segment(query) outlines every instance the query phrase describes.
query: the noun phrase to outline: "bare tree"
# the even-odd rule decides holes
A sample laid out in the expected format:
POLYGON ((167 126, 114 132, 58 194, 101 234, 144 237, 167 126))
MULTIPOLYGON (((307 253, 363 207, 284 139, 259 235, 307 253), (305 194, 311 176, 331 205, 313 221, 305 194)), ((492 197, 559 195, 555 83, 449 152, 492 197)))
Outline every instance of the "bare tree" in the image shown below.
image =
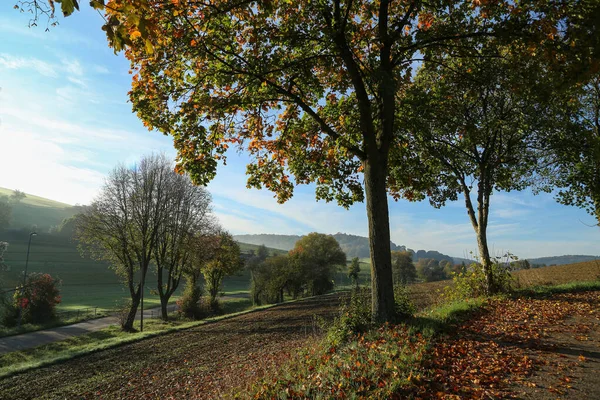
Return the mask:
POLYGON ((157 241, 154 251, 154 259, 157 270, 158 288, 161 304, 161 316, 164 321, 168 319, 167 308, 169 300, 178 287, 187 265, 194 261, 194 252, 198 250, 193 247, 199 243, 194 238, 209 231, 213 223, 210 213, 210 207, 211 197, 207 190, 202 187, 194 186, 188 177, 173 173, 169 182, 167 201, 168 205, 167 218, 160 228, 160 232, 157 236, 157 241))
POLYGON ((173 173, 169 162, 163 154, 143 157, 140 163, 130 168, 121 165, 115 168, 108 177, 99 195, 79 221, 76 234, 83 250, 89 252, 94 258, 108 261, 119 276, 123 278, 129 290, 131 298, 130 310, 122 327, 125 330, 133 330, 133 325, 140 301, 143 308, 143 290, 148 269, 152 261, 155 248, 158 242, 157 238, 162 232, 162 228, 169 213, 168 190, 168 183, 173 173))

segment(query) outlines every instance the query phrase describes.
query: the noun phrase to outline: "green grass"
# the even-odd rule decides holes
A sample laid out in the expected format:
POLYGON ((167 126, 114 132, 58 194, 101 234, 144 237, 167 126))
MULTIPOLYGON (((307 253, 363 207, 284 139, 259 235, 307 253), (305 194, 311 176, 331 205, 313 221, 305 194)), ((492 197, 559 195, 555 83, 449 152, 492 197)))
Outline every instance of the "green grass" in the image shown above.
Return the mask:
MULTIPOLYGON (((67 204, 32 195, 27 194, 27 197, 17 203, 12 203, 12 216, 10 224, 10 229, 19 229, 32 230, 35 225, 37 232, 49 232, 50 228, 59 225, 64 219, 72 216, 77 212, 77 208, 67 204)), ((14 191, 0 187, 0 196, 5 195, 10 196, 14 191)))
MULTIPOLYGON (((58 308, 59 311, 80 309, 90 307, 97 307, 101 310, 106 311, 114 309, 117 304, 129 298, 129 292, 107 263, 81 257, 76 245, 65 238, 49 234, 41 233, 32 239, 28 269, 28 273, 35 272, 48 273, 62 281, 60 289, 62 301, 58 308)), ((3 291, 8 291, 19 285, 25 265, 28 240, 28 232, 5 231, 0 233, 0 241, 9 241, 9 247, 5 254, 5 262, 10 267, 9 271, 0 273, 0 285, 3 291)), ((243 271, 239 276, 225 277, 222 292, 229 293, 247 292, 249 288, 250 276, 248 271, 243 271)), ((151 288, 156 286, 156 274, 150 273, 145 294, 145 302, 148 307, 160 307, 160 301, 158 296, 151 293, 151 288)), ((181 287, 175 294, 172 301, 176 300, 183 289, 183 281, 181 287)))
POLYGON ((515 296, 544 297, 561 293, 571 293, 589 291, 596 291, 600 290, 600 283, 599 279, 594 281, 572 282, 556 285, 541 285, 533 286, 523 289, 515 291, 515 296))

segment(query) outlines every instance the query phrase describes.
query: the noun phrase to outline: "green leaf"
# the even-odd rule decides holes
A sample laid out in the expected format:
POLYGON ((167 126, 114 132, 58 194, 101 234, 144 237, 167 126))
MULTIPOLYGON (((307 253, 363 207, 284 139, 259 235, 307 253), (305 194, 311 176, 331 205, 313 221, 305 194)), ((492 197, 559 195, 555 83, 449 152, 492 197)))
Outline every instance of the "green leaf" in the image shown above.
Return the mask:
POLYGON ((63 15, 63 16, 67 17, 71 15, 74 11, 75 9, 79 10, 79 6, 77 2, 77 0, 59 0, 61 1, 56 0, 56 1, 61 3, 61 8, 63 15))
POLYGON ((105 1, 103 0, 91 0, 89 4, 91 5, 89 6, 97 10, 101 10, 104 9, 105 5, 105 1))

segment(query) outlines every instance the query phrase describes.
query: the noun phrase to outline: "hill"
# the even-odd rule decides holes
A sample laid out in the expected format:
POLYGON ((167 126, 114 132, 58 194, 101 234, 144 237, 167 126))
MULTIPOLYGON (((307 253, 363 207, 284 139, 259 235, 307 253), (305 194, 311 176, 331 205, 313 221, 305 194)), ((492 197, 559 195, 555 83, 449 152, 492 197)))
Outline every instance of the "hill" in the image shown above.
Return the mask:
POLYGON ((558 265, 573 264, 586 262, 600 259, 600 256, 584 255, 565 255, 561 256, 546 257, 536 258, 532 258, 527 260, 534 265, 547 265, 545 266, 558 265))
MULTIPOLYGON (((21 229, 30 230, 34 227, 39 232, 49 232, 53 227, 57 226, 66 218, 73 216, 79 211, 79 207, 74 206, 29 194, 25 194, 27 196, 18 202, 9 202, 12 210, 9 226, 10 229, 21 229)), ((6 196, 9 197, 14 191, 4 188, 0 188, 0 197, 6 196)))
MULTIPOLYGON (((284 250, 291 250, 295 244, 302 236, 296 235, 262 234, 255 234, 253 235, 235 235, 234 239, 239 242, 257 245, 264 245, 268 247, 284 250)), ((337 233, 332 235, 338 242, 348 258, 358 257, 361 258, 370 258, 369 239, 366 237, 341 233, 337 233)), ((413 260, 416 261, 422 258, 430 258, 440 261, 444 260, 453 261, 452 257, 433 250, 428 251, 422 250, 415 251, 407 248, 403 245, 398 245, 390 241, 391 251, 409 251, 413 253, 413 260)))
MULTIPOLYGON (((268 247, 289 251, 294 247, 296 242, 302 237, 297 235, 263 234, 255 234, 253 235, 237 235, 233 238, 239 242, 257 245, 264 245, 268 247)), ((370 254, 368 238, 360 236, 352 235, 341 233, 337 233, 332 235, 338 242, 348 258, 358 257, 361 258, 368 258, 370 254)), ((392 242, 389 242, 393 251, 403 251, 407 249, 403 246, 399 246, 392 242)))

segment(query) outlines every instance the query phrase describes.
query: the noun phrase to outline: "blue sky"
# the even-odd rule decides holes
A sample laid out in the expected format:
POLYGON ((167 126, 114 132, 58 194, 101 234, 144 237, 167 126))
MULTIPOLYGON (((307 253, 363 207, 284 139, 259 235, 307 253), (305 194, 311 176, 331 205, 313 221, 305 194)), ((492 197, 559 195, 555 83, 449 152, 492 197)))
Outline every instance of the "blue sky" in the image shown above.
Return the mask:
MULTIPOLYGON (((28 17, 12 9, 13 2, 2 1, 0 10, 0 185, 72 204, 90 202, 102 184, 104 175, 118 162, 130 163, 151 152, 163 152, 174 157, 170 138, 146 130, 132 112, 126 97, 130 82, 129 65, 122 55, 115 56, 106 44, 104 33, 100 29, 102 18, 83 3, 81 12, 60 21, 60 25, 44 33, 44 26, 27 28, 28 17)), ((270 192, 245 189, 245 156, 231 153, 226 167, 219 168, 218 177, 208 186, 214 198, 214 210, 224 227, 235 233, 270 233, 303 234, 314 231, 329 233, 342 232, 367 236, 367 222, 363 203, 346 210, 323 202, 316 202, 312 186, 300 187, 292 200, 282 206, 277 203, 270 192)), ((556 204, 551 195, 534 196, 529 192, 496 194, 492 197, 489 233, 489 244, 495 255, 508 250, 522 258, 568 254, 599 254, 600 230, 587 226, 595 222, 584 211, 556 204)), ((462 199, 438 211, 426 203, 390 202, 392 241, 416 249, 436 250, 455 256, 464 256, 477 249, 475 239, 462 199)))

